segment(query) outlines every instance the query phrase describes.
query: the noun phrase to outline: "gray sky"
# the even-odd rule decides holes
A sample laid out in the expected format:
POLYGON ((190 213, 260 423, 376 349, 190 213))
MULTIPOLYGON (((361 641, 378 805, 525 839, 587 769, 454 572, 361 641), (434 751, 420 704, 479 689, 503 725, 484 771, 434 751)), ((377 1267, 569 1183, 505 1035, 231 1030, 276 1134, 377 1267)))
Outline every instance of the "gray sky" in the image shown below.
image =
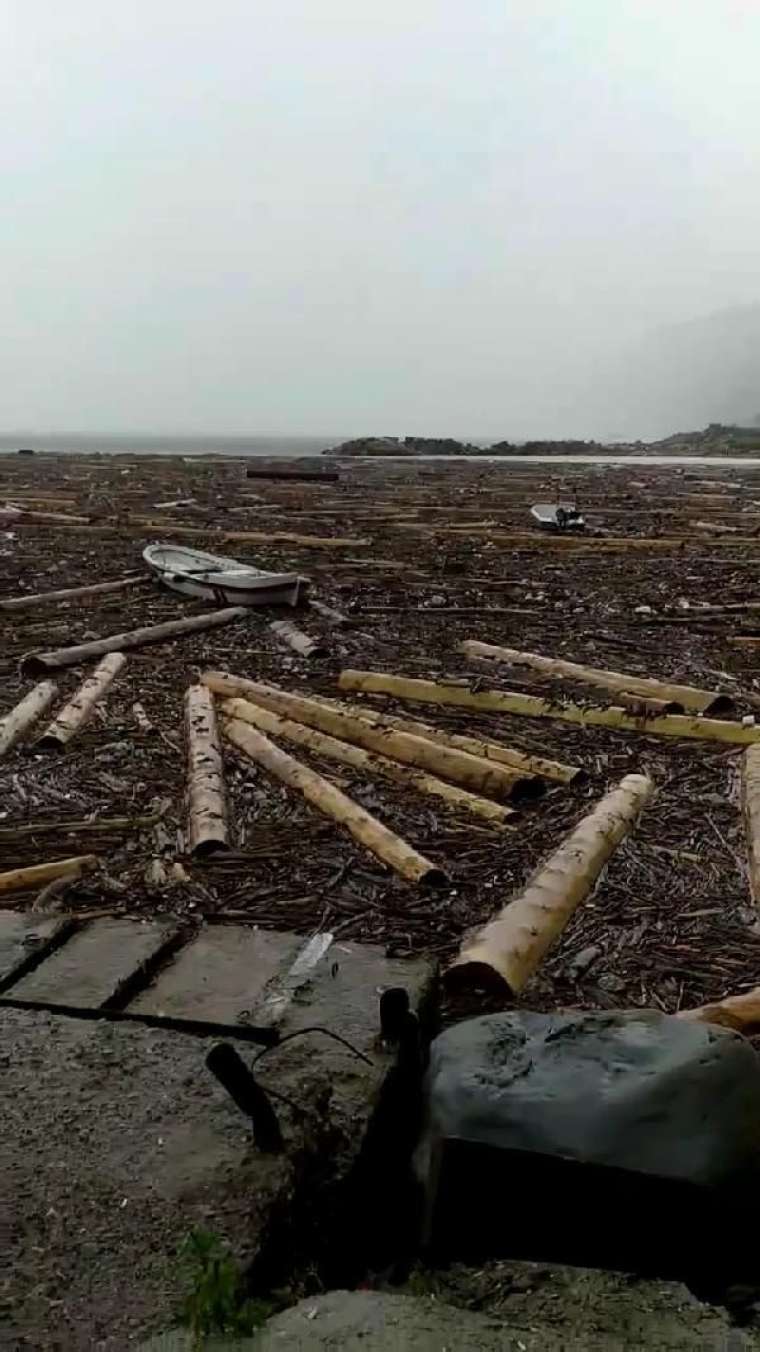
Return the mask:
POLYGON ((760 237, 760 5, 754 0, 392 0, 7 0, 0 8, 0 287, 0 428, 189 432, 409 432, 490 437, 607 432, 611 411, 598 394, 609 356, 649 329, 760 300, 758 241, 760 237))

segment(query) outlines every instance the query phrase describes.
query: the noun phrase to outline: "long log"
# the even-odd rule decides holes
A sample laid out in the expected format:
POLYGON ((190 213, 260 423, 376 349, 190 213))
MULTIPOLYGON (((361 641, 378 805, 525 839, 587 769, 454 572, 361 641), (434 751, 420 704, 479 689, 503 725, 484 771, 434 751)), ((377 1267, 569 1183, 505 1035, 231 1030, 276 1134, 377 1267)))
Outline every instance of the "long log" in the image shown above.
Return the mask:
POLYGON ((224 542, 286 543, 306 547, 336 549, 363 547, 371 543, 369 539, 357 537, 325 537, 282 532, 225 531, 214 527, 209 528, 178 526, 168 521, 162 522, 151 518, 133 517, 130 524, 146 528, 170 530, 173 536, 192 537, 212 537, 224 542))
POLYGON ((35 744, 38 749, 62 749, 87 722, 97 704, 126 663, 126 659, 121 652, 112 652, 101 660, 93 673, 80 686, 72 698, 49 725, 35 744))
POLYGON ((51 681, 44 681, 36 686, 0 720, 0 756, 4 755, 50 705, 57 695, 58 687, 51 681))
POLYGON ((466 640, 458 646, 467 656, 487 658, 536 671, 553 678, 568 679, 610 691, 678 703, 685 710, 700 713, 722 714, 733 711, 734 703, 730 696, 685 685, 585 665, 575 662, 472 640, 466 640))
POLYGON ((339 481, 340 477, 339 473, 335 471, 318 469, 310 470, 297 469, 293 471, 280 469, 248 468, 246 472, 246 479, 267 479, 285 482, 289 481, 296 482, 333 483, 339 481))
POLYGON ((743 757, 741 799, 747 846, 749 883, 752 900, 756 906, 760 906, 760 745, 749 746, 743 757))
POLYGON ((628 691, 617 691, 616 696, 622 706, 631 712, 643 717, 659 716, 673 714, 684 714, 685 710, 683 704, 677 700, 672 700, 642 695, 628 691))
POLYGON ((512 994, 518 994, 524 987, 550 946, 562 931, 580 903, 590 894, 604 865, 620 842, 631 830, 639 814, 655 790, 653 783, 647 776, 631 774, 603 798, 579 824, 558 849, 535 873, 522 893, 499 912, 487 925, 466 941, 445 978, 454 984, 501 981, 512 994))
POLYGON ((549 781, 566 784, 588 777, 584 767, 570 765, 540 756, 528 754, 502 744, 468 735, 452 733, 419 721, 388 714, 366 706, 359 706, 319 696, 317 702, 340 712, 359 717, 377 727, 407 732, 442 745, 465 751, 481 759, 497 762, 530 778, 541 778, 549 781))
POLYGON ((40 606, 50 603, 92 595, 114 592, 145 585, 146 579, 141 575, 134 576, 114 581, 23 596, 8 598, 0 600, 0 611, 13 611, 40 606))
POLYGON ((396 760, 422 768, 477 792, 501 801, 520 800, 540 796, 543 786, 539 780, 529 778, 512 769, 480 759, 467 752, 434 743, 418 736, 393 730, 378 729, 361 716, 361 711, 348 714, 306 697, 292 694, 269 685, 215 672, 203 674, 202 681, 216 694, 245 697, 258 705, 341 739, 396 760))
POLYGON ((209 689, 201 684, 188 687, 185 700, 185 719, 188 765, 188 835, 191 854, 204 856, 227 846, 228 840, 226 801, 222 757, 217 726, 213 697, 209 689))
POLYGON ((22 674, 36 675, 82 663, 110 652, 142 647, 228 624, 236 620, 248 617, 250 612, 246 607, 238 606, 223 609, 118 634, 101 639, 57 650, 27 654, 21 661, 22 674))
POLYGON ((23 522, 46 524, 64 524, 68 526, 80 526, 87 527, 90 523, 90 517, 84 516, 32 510, 22 507, 23 517, 23 522))
POLYGON ((327 651, 324 645, 301 630, 291 622, 286 620, 270 621, 269 628, 279 640, 298 654, 307 658, 325 656, 327 651))
POLYGON ((676 715, 640 718, 619 707, 591 708, 567 703, 556 704, 539 697, 501 690, 472 691, 461 686, 411 678, 380 672, 347 670, 340 673, 339 684, 341 690, 389 695, 397 699, 449 707, 466 708, 479 711, 558 720, 581 726, 596 726, 645 735, 724 742, 736 745, 749 745, 760 741, 760 729, 735 722, 676 715))
POLYGON ((760 987, 756 987, 737 996, 729 996, 717 1001, 688 1010, 679 1011, 677 1017, 687 1021, 698 1021, 717 1025, 747 1034, 760 1028, 760 987))
POLYGON ((228 719, 224 726, 225 736, 238 748, 288 787, 302 794, 307 801, 347 829, 353 837, 406 880, 432 886, 443 886, 447 881, 445 873, 374 818, 333 784, 277 747, 263 734, 240 720, 228 719))
POLYGON ((98 859, 96 855, 84 855, 16 869, 6 872, 0 873, 0 894, 45 884, 57 878, 77 878, 97 865, 98 859))
POLYGON ((481 797, 407 765, 402 764, 293 721, 243 699, 234 698, 225 701, 221 707, 225 715, 251 724, 264 733, 283 738, 316 754, 363 771, 370 775, 377 774, 420 792, 443 800, 448 807, 464 809, 484 819, 501 824, 515 812, 512 808, 481 797))

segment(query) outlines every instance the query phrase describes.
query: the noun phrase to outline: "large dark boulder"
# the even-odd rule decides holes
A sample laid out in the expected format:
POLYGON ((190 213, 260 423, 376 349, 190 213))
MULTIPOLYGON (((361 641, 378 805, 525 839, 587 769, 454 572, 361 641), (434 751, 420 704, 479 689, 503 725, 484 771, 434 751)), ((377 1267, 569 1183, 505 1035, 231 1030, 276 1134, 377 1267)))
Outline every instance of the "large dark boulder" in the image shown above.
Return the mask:
POLYGON ((729 1031, 648 1011, 555 1015, 515 1012, 487 1016, 453 1026, 433 1042, 426 1088, 427 1123, 416 1159, 426 1197, 427 1243, 448 1255, 526 1256, 592 1263, 692 1277, 696 1269, 726 1272, 742 1259, 738 1239, 743 1216, 757 1204, 760 1156, 760 1061, 749 1042, 729 1031))

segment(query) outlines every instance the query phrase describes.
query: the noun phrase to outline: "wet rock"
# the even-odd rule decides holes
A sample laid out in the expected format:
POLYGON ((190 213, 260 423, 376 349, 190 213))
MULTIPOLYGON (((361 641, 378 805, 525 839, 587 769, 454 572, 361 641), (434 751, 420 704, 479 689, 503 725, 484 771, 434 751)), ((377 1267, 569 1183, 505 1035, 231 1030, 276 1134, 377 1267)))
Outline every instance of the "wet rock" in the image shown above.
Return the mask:
POLYGON ((557 1015, 512 1012, 475 1019, 450 1028, 433 1043, 426 1090, 428 1121, 417 1157, 418 1173, 426 1194, 427 1242, 450 1253, 532 1257, 595 1263, 679 1276, 707 1267, 724 1275, 742 1256, 708 1237, 724 1234, 757 1196, 760 1161, 760 1061, 750 1044, 733 1032, 646 1011, 557 1015), (678 1238, 651 1229, 652 1214, 676 1214, 678 1238), (552 1226, 536 1199, 552 1196, 552 1226), (520 1217, 518 1250, 514 1220, 520 1217))

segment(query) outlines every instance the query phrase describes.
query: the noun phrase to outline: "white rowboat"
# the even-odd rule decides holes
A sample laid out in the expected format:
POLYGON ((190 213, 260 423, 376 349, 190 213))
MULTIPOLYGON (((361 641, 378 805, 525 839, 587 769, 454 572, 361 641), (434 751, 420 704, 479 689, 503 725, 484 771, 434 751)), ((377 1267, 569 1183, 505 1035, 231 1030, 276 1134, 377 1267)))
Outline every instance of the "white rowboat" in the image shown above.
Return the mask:
POLYGON ((586 527, 584 518, 574 506, 567 504, 557 504, 537 503, 531 509, 531 515, 535 523, 545 530, 555 531, 582 530, 586 527))
POLYGON ((234 560, 179 545, 161 543, 147 546, 143 552, 144 561, 162 583, 173 590, 188 596, 214 600, 219 606, 236 605, 297 605, 307 589, 307 580, 294 573, 271 573, 234 560))

